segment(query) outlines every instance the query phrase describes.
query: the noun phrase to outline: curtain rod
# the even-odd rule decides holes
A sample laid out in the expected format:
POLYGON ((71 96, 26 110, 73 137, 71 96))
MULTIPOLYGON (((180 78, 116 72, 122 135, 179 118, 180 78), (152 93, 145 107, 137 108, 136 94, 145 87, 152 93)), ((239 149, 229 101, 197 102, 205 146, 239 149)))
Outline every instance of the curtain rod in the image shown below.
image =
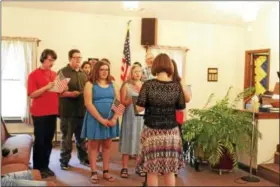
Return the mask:
POLYGON ((5 40, 16 41, 17 40, 22 41, 33 42, 37 42, 37 43, 41 42, 41 40, 37 38, 29 37, 14 37, 6 36, 2 36, 1 40, 5 40))
POLYGON ((160 49, 165 49, 178 50, 182 50, 186 52, 190 50, 189 49, 185 47, 175 46, 169 46, 159 45, 155 45, 153 46, 149 46, 149 48, 160 49))

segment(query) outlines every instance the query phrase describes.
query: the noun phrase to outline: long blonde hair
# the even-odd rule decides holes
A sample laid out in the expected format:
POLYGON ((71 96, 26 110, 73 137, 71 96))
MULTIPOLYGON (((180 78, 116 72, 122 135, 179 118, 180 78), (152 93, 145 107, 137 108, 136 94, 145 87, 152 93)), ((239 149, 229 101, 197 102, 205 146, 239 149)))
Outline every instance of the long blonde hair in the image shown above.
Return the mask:
MULTIPOLYGON (((132 79, 133 76, 132 75, 133 71, 135 68, 140 67, 142 71, 142 67, 138 64, 133 64, 130 70, 129 76, 128 76, 127 80, 129 81, 133 81, 133 77, 132 79)), ((141 81, 142 78, 142 74, 140 79, 141 81)))
POLYGON ((130 67, 130 71, 126 81, 124 82, 123 83, 121 87, 121 88, 127 84, 127 83, 132 84, 133 84, 132 74, 133 70, 137 67, 140 67, 142 70, 142 66, 138 64, 133 64, 131 68, 130 67))

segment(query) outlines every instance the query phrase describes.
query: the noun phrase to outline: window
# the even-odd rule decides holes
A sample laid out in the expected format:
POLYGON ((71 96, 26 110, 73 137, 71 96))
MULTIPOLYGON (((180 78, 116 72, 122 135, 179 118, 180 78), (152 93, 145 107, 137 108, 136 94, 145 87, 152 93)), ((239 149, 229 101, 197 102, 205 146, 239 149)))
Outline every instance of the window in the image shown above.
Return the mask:
POLYGON ((169 50, 167 47, 167 49, 159 47, 160 48, 153 48, 152 46, 151 51, 151 52, 155 57, 159 54, 162 53, 166 53, 172 59, 176 62, 177 67, 179 75, 182 78, 186 78, 184 77, 185 73, 185 57, 186 52, 184 50, 180 49, 174 49, 170 48, 169 50))
POLYGON ((2 87, 1 92, 1 109, 3 118, 15 120, 20 119, 26 115, 27 100, 26 79, 32 63, 32 44, 28 42, 16 41, 8 41, 2 40, 1 57, 1 83, 2 87))

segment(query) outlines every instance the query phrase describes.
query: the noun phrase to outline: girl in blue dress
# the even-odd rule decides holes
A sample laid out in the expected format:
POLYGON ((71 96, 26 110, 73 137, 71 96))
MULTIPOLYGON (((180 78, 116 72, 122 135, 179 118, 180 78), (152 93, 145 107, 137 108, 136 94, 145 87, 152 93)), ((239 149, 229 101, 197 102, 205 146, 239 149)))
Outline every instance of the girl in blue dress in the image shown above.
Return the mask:
POLYGON ((87 110, 84 119, 83 127, 81 135, 82 138, 88 138, 88 152, 91 170, 91 183, 97 184, 99 181, 97 173, 96 160, 99 150, 99 146, 102 145, 103 165, 103 179, 104 179, 112 183, 115 179, 109 174, 109 167, 110 151, 112 139, 119 136, 119 132, 118 115, 111 110, 113 103, 115 99, 119 100, 119 91, 114 84, 111 79, 110 72, 110 65, 106 62, 100 61, 95 64, 89 83, 88 81, 85 86, 84 95, 85 105, 87 110))

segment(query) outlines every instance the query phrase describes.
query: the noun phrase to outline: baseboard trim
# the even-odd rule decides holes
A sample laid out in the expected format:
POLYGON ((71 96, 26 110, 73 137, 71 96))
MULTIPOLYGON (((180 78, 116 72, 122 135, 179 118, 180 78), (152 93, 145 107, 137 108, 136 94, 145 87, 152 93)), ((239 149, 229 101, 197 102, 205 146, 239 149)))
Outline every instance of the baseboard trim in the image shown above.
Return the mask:
MULTIPOLYGON (((238 168, 249 173, 250 171, 250 166, 247 165, 243 163, 239 162, 238 163, 238 168)), ((253 168, 252 169, 252 173, 253 175, 257 175, 257 169, 253 168)))
POLYGON ((21 117, 2 117, 6 124, 7 123, 23 123, 23 119, 22 121, 21 117))

